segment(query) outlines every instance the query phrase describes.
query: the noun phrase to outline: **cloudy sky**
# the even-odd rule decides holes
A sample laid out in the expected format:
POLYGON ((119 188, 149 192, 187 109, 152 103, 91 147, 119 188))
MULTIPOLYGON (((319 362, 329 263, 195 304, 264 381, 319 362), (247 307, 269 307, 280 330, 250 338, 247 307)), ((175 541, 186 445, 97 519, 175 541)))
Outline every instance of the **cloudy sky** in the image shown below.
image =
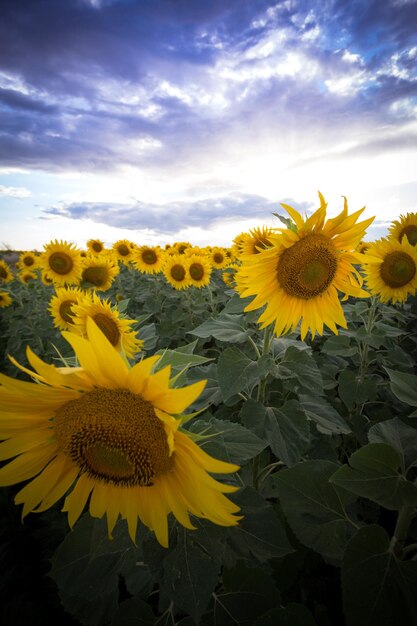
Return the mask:
POLYGON ((377 216, 366 237, 372 240, 386 233, 387 225, 401 214, 417 209, 417 0, 174 0, 2 0, 0 32, 0 245, 18 249, 39 249, 53 237, 84 245, 87 239, 98 236, 108 244, 125 237, 137 243, 166 243, 185 239, 195 244, 229 245, 236 234, 259 224, 279 225, 271 212, 282 212, 279 202, 291 204, 307 214, 317 207, 319 189, 329 203, 329 216, 341 210, 344 194, 352 211, 367 206, 363 216, 377 216))

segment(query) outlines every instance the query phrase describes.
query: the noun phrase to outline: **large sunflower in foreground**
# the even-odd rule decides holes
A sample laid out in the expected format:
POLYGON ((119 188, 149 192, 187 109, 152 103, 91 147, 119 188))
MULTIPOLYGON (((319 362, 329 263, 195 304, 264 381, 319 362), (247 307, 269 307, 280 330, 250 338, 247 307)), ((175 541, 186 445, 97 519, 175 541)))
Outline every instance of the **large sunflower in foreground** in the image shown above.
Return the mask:
POLYGON ((44 246, 44 250, 39 257, 39 263, 41 267, 57 285, 73 284, 77 284, 81 277, 81 272, 82 262, 81 251, 72 244, 64 241, 54 240, 44 246))
POLYGON ((409 243, 405 236, 400 242, 393 239, 382 239, 371 244, 363 256, 362 261, 367 285, 371 293, 379 296, 381 302, 405 302, 409 295, 414 295, 417 290, 417 248, 409 243))
POLYGON ((408 213, 405 215, 401 215, 399 220, 393 221, 389 229, 390 237, 400 242, 404 239, 405 237, 412 246, 417 246, 417 213, 408 213))
POLYGON ((337 325, 346 328, 346 322, 338 295, 339 291, 346 296, 369 297, 368 293, 361 288, 362 280, 354 265, 359 262, 359 256, 353 252, 373 218, 356 223, 364 208, 348 216, 347 200, 341 213, 336 217, 326 221, 326 202, 320 193, 321 206, 305 221, 295 209, 287 205, 283 205, 295 223, 297 230, 281 229, 279 233, 268 235, 273 247, 242 259, 242 264, 236 275, 237 288, 242 297, 255 296, 253 300, 244 310, 249 311, 266 306, 259 319, 262 328, 273 324, 276 336, 295 329, 301 320, 301 336, 303 340, 309 329, 314 337, 315 333, 322 334, 324 324, 337 334, 337 325))
POLYGON ((208 519, 221 526, 235 526, 240 518, 234 515, 240 509, 222 494, 236 492, 236 487, 219 482, 207 473, 229 473, 237 471, 237 466, 214 459, 206 453, 181 430, 181 415, 200 394, 207 381, 201 381, 180 389, 170 388, 170 366, 166 367, 153 375, 152 369, 160 357, 155 356, 142 360, 130 369, 90 318, 88 325, 88 339, 68 333, 63 333, 76 353, 81 368, 59 368, 45 363, 28 348, 28 360, 37 373, 21 368, 42 384, 27 383, 0 374, 0 437, 7 440, 0 444, 0 459, 16 458, 0 469, 0 485, 4 486, 30 480, 16 495, 15 502, 23 505, 23 516, 32 511, 44 511, 66 495, 63 510, 67 512, 70 526, 74 525, 89 501, 89 512, 94 517, 101 518, 106 514, 109 536, 120 516, 126 520, 131 538, 135 542, 138 518, 154 532, 161 545, 168 546, 168 528, 167 517, 171 511, 180 524, 190 529, 194 528, 189 514, 208 519))

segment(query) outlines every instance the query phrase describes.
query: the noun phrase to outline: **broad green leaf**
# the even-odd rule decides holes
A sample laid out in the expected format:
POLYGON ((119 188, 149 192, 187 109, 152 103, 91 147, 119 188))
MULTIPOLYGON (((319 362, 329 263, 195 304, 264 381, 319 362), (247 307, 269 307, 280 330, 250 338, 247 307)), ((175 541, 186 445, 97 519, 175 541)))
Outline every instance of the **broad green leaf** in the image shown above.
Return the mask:
POLYGON ((198 337, 203 338, 213 337, 221 341, 229 343, 242 343, 247 340, 248 332, 244 325, 245 317, 243 314, 238 315, 226 313, 222 313, 217 318, 207 320, 191 331, 188 331, 188 334, 192 334, 198 337))
POLYGON ((289 347, 291 347, 299 351, 306 351, 310 352, 311 348, 303 341, 289 337, 285 336, 281 336, 273 339, 272 346, 272 353, 275 358, 281 359, 284 355, 289 347))
POLYGON ((215 457, 232 463, 243 464, 261 452, 267 446, 266 442, 238 423, 223 420, 219 420, 213 417, 209 421, 197 419, 190 422, 189 430, 194 433, 205 435, 215 435, 200 443, 201 447, 210 454, 215 457))
POLYGON ((300 408, 298 402, 292 400, 285 403, 280 409, 276 408, 267 408, 265 422, 265 435, 272 450, 276 457, 284 462, 287 466, 291 466, 298 462, 310 443, 310 431, 308 422, 304 412, 300 408))
POLYGON ((344 419, 340 415, 334 407, 328 402, 324 398, 316 396, 312 397, 308 395, 299 395, 300 408, 303 410, 308 418, 316 423, 320 431, 325 434, 337 434, 342 433, 347 434, 351 432, 351 429, 344 419))
POLYGON ((348 626, 391 626, 395 624, 410 626, 417 623, 417 561, 398 561, 390 550, 390 538, 384 529, 375 525, 370 525, 360 529, 347 545, 342 565, 341 577, 342 581, 344 613, 348 626))
POLYGON ((409 374, 402 372, 398 372, 388 368, 385 368, 390 378, 392 391, 400 400, 411 406, 417 406, 417 375, 409 374))
POLYGON ((142 599, 136 597, 132 597, 121 603, 112 620, 111 626, 154 626, 156 618, 149 605, 142 599))
POLYGON ((386 443, 390 445, 397 451, 400 456, 401 471, 405 476, 411 467, 417 465, 417 429, 410 426, 401 421, 399 418, 395 417, 396 418, 375 424, 369 429, 368 436, 370 443, 386 443))
POLYGON ((155 367, 155 371, 161 370, 164 366, 170 365, 174 373, 184 370, 194 366, 202 365, 213 360, 209 358, 185 352, 185 353, 178 350, 161 350, 156 353, 162 355, 155 367))
POLYGON ((237 526, 228 529, 228 541, 236 554, 240 558, 252 561, 254 557, 256 561, 264 562, 274 557, 281 557, 294 551, 288 540, 284 526, 274 510, 254 488, 248 487, 234 494, 230 497, 241 507, 241 513, 244 517, 237 526))
POLYGON ((349 370, 345 370, 340 373, 338 380, 339 386, 338 388, 339 396, 349 410, 352 410, 356 404, 356 406, 364 403, 370 400, 376 400, 377 390, 376 383, 372 378, 368 378, 361 380, 355 371, 349 370))
POLYGON ((280 504, 291 527, 298 538, 303 544, 330 559, 337 560, 341 559, 345 546, 355 530, 356 526, 346 513, 345 506, 351 503, 353 499, 351 495, 346 492, 339 490, 329 482, 329 478, 333 475, 338 466, 333 462, 318 460, 313 460, 300 463, 291 468, 280 471, 273 475, 279 495, 280 504))
POLYGON ((340 334, 338 335, 333 335, 327 339, 323 345, 321 352, 327 354, 334 356, 352 356, 358 352, 357 346, 351 344, 351 338, 345 335, 340 334))
POLYGON ((175 548, 169 552, 164 560, 161 588, 175 606, 192 616, 196 623, 198 623, 209 602, 213 592, 218 583, 220 570, 219 566, 208 554, 204 552, 193 543, 188 531, 184 528, 179 528, 178 542, 175 548))
POLYGON ((218 381, 217 366, 215 363, 211 363, 206 366, 198 366, 190 370, 187 374, 187 379, 190 384, 197 381, 203 380, 207 380, 207 384, 198 398, 194 401, 193 406, 196 411, 206 407, 211 404, 217 406, 222 402, 222 396, 218 381))
POLYGON ((250 398, 243 405, 239 414, 243 426, 261 438, 264 437, 265 431, 265 424, 266 410, 263 404, 250 398))
POLYGON ((295 379, 301 388, 307 388, 311 394, 320 395, 323 391, 323 384, 320 371, 312 355, 306 350, 300 350, 293 346, 289 346, 286 351, 283 359, 273 372, 271 372, 274 377, 281 379, 295 379))
POLYGON ((301 604, 291 603, 284 607, 278 607, 270 610, 256 620, 253 626, 317 626, 316 622, 308 609, 301 604))
POLYGON ((417 487, 398 472, 401 462, 400 454, 390 445, 383 443, 371 443, 361 448, 350 456, 349 465, 341 466, 330 478, 331 483, 349 491, 359 496, 365 497, 390 510, 398 510, 404 505, 417 505, 417 487))
POLYGON ((256 361, 252 361, 249 357, 236 347, 227 347, 219 356, 217 371, 219 384, 224 401, 243 391, 250 392, 258 381, 259 383, 260 375, 259 368, 256 361))
POLYGON ((248 297, 244 298, 240 297, 239 294, 235 293, 226 304, 225 308, 224 308, 222 313, 233 314, 242 314, 246 306, 249 305, 252 300, 252 297, 248 297))

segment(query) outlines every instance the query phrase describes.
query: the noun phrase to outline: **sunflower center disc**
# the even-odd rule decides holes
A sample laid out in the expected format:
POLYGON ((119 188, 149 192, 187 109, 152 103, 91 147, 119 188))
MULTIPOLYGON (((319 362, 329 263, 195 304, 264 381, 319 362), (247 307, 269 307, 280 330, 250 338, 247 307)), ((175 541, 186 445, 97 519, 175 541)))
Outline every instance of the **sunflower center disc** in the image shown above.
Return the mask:
POLYGON ((96 252, 101 252, 103 248, 102 247, 101 243, 97 242, 94 242, 92 245, 93 250, 96 252))
POLYGON ((148 251, 143 252, 142 257, 144 263, 151 265, 155 264, 157 260, 157 256, 155 252, 151 250, 146 250, 148 251))
POLYGON ((74 304, 78 303, 74 300, 69 299, 62 302, 59 307, 59 312, 60 316, 66 323, 73 324, 73 319, 74 314, 71 309, 71 308, 74 304))
POLYGON ((56 414, 56 433, 57 439, 63 450, 81 470, 85 472, 92 478, 120 486, 151 486, 157 476, 170 470, 174 462, 170 453, 166 435, 163 425, 154 412, 152 404, 141 397, 127 390, 99 388, 83 394, 80 398, 68 402, 59 408, 56 414))
POLYGON ((325 292, 332 282, 337 270, 337 260, 335 250, 332 243, 326 236, 313 234, 306 237, 283 251, 279 258, 277 269, 278 282, 286 293, 290 296, 307 300, 317 296, 325 292))
POLYGON ((130 251, 129 251, 128 247, 124 244, 122 244, 118 246, 118 251, 121 256, 128 256, 130 251))
POLYGON ((213 259, 215 263, 219 264, 223 263, 224 259, 223 255, 220 253, 215 253, 213 257, 213 259))
POLYGON ((84 269, 82 273, 83 280, 92 284, 99 287, 105 283, 108 278, 108 274, 105 268, 97 266, 99 267, 89 267, 84 269))
POLYGON ((192 263, 189 269, 190 274, 193 279, 199 281, 197 280, 201 280, 204 276, 204 269, 202 265, 198 263, 192 263))
POLYGON ((55 252, 50 255, 49 260, 49 265, 52 270, 58 274, 63 275, 70 273, 73 267, 73 262, 72 258, 68 255, 62 252, 55 252))
POLYGON ((408 225, 404 227, 404 228, 401 232, 400 239, 400 243, 405 235, 406 236, 410 244, 414 246, 417 245, 417 226, 413 225, 408 225))
POLYGON ((103 333, 113 346, 117 346, 120 338, 120 333, 116 322, 102 313, 99 313, 95 315, 94 314, 93 319, 97 325, 103 333))
POLYGON ((7 278, 7 272, 5 268, 0 266, 0 278, 7 278))
POLYGON ((380 267, 380 275, 385 284, 392 288, 399 288, 409 283, 414 277, 416 273, 416 265, 411 256, 404 252, 399 251, 395 251, 386 256, 380 267))
POLYGON ((182 266, 178 264, 174 265, 173 265, 170 271, 172 278, 177 281, 181 281, 184 280, 185 276, 185 268, 182 266))
POLYGON ((24 265, 28 267, 32 266, 34 263, 34 259, 31 257, 25 257, 23 260, 24 265))

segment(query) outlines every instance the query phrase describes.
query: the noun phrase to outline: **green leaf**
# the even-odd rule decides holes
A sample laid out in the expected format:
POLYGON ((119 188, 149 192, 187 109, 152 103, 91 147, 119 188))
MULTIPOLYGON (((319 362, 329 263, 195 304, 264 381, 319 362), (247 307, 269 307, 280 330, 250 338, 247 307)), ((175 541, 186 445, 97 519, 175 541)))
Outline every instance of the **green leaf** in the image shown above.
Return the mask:
POLYGON ((291 400, 283 405, 280 409, 274 408, 267 408, 265 422, 265 434, 271 448, 276 457, 284 462, 287 466, 291 466, 298 462, 305 451, 308 447, 310 440, 310 431, 307 419, 304 412, 300 408, 298 402, 291 400))
POLYGON ((260 617, 254 622, 254 626, 317 626, 316 622, 308 609, 301 604, 291 603, 284 607, 278 607, 269 611, 260 617))
POLYGON ((118 609, 114 615, 111 626, 153 626, 155 623, 155 616, 148 604, 142 600, 136 597, 132 597, 120 604, 118 609))
POLYGON ((264 562, 274 557, 282 557, 294 551, 288 540, 284 527, 274 510, 255 489, 248 487, 230 497, 241 507, 241 513, 244 517, 237 526, 228 529, 229 542, 237 556, 250 561, 253 557, 257 561, 264 562))
POLYGON ((351 429, 334 407, 322 397, 312 397, 308 395, 299 395, 300 406, 310 420, 314 421, 320 431, 325 434, 338 434, 342 433, 347 434, 351 432, 351 429))
POLYGON ((399 418, 395 417, 396 418, 375 424, 369 429, 368 436, 370 443, 386 443, 390 445, 397 451, 400 456, 400 464, 402 472, 405 477, 410 468, 417 465, 417 429, 410 426, 401 421, 399 418))
POLYGON ((202 365, 213 360, 209 358, 185 352, 181 352, 180 350, 170 350, 160 350, 155 354, 160 354, 161 356, 160 360, 156 363, 155 371, 160 371, 164 366, 170 365, 174 373, 184 370, 194 366, 202 365))
POLYGON ((260 374, 257 362, 252 360, 240 350, 236 347, 231 347, 225 349, 220 355, 217 369, 219 385, 222 393, 223 398, 225 401, 242 391, 246 391, 249 393, 260 378, 260 374))
POLYGON ((410 625, 417 623, 417 561, 411 561, 399 562, 390 551, 389 546, 390 542, 389 537, 384 529, 374 524, 360 529, 348 544, 343 561, 341 574, 343 594, 344 613, 348 626, 392 626, 393 624, 410 625))
POLYGON ((291 468, 280 471, 273 475, 278 490, 281 506, 292 529, 298 538, 303 544, 330 559, 336 560, 341 559, 346 544, 354 532, 355 526, 346 513, 345 506, 352 502, 352 495, 339 490, 329 482, 329 478, 333 475, 338 466, 333 462, 318 460, 313 460, 300 463, 291 468))
POLYGON ((251 297, 242 298, 237 294, 235 293, 226 304, 225 308, 223 309, 222 313, 233 314, 243 314, 245 307, 249 305, 253 298, 251 297))
POLYGON ((161 588, 176 607, 185 611, 198 623, 208 604, 214 590, 218 583, 220 568, 212 558, 193 543, 187 530, 183 528, 179 528, 178 542, 175 548, 168 554, 164 560, 161 588))
POLYGON ((268 446, 266 442, 238 423, 220 420, 213 417, 209 420, 196 419, 190 423, 189 430, 194 433, 214 436, 200 444, 205 451, 215 457, 232 463, 243 464, 257 455, 268 446))
POLYGON ((226 313, 222 313, 217 318, 207 320, 199 326, 191 331, 188 331, 188 334, 192 334, 198 337, 203 338, 213 337, 218 340, 230 343, 242 343, 246 341, 248 335, 248 331, 244 326, 245 316, 242 314, 238 315, 226 313))
POLYGON ((323 392, 323 384, 320 371, 312 355, 306 350, 300 350, 293 346, 289 346, 282 361, 276 368, 272 375, 280 379, 295 379, 301 388, 308 389, 310 394, 319 395, 323 392))
POLYGON ((243 426, 261 438, 264 437, 265 431, 265 424, 266 410, 263 404, 253 399, 249 398, 243 405, 239 413, 241 420, 243 426))
POLYGON ((355 407, 368 401, 369 400, 376 400, 377 391, 376 382, 370 378, 360 380, 359 376, 353 370, 343 370, 339 376, 338 381, 339 385, 338 389, 340 398, 348 409, 351 410, 355 407))
POLYGON ((400 454, 392 447, 384 443, 372 443, 363 447, 350 456, 349 465, 345 465, 338 469, 330 479, 331 483, 349 491, 359 496, 365 497, 390 510, 398 510, 404 505, 417 505, 417 487, 398 472, 401 462, 400 454))
POLYGON ((409 374, 402 372, 398 372, 388 368, 385 368, 390 378, 392 391, 400 400, 411 406, 417 406, 417 375, 409 374))
POLYGON ((334 356, 352 356, 358 352, 357 346, 351 344, 351 338, 345 335, 338 334, 340 335, 333 335, 327 339, 324 343, 320 352, 334 356))

